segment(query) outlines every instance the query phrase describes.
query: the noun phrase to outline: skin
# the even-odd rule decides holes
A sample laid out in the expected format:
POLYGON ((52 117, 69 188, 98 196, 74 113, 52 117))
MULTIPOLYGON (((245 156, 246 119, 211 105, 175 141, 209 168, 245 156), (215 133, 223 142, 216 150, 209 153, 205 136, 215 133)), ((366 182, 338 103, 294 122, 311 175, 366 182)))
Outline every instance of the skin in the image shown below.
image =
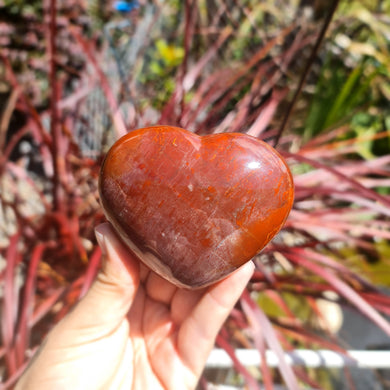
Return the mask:
POLYGON ((107 389, 157 390, 162 389, 195 389, 219 330, 243 291, 253 272, 253 263, 249 262, 225 279, 210 287, 200 290, 179 289, 143 266, 118 239, 111 226, 106 223, 96 228, 96 235, 103 252, 103 266, 90 290, 76 306, 50 333, 16 386, 16 390, 107 389))

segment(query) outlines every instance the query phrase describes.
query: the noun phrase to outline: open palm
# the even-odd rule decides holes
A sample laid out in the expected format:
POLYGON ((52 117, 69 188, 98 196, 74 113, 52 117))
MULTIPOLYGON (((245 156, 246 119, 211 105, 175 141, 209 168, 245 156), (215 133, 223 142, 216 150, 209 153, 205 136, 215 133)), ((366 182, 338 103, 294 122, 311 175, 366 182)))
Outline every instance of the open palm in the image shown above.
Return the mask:
POLYGON ((51 332, 17 385, 16 389, 105 389, 154 389, 194 389, 197 383, 218 332, 248 281, 253 271, 253 265, 249 263, 224 280, 206 289, 198 290, 179 289, 140 264, 116 236, 109 224, 103 224, 97 228, 97 236, 105 256, 103 267, 91 289, 70 314, 61 321, 51 332))

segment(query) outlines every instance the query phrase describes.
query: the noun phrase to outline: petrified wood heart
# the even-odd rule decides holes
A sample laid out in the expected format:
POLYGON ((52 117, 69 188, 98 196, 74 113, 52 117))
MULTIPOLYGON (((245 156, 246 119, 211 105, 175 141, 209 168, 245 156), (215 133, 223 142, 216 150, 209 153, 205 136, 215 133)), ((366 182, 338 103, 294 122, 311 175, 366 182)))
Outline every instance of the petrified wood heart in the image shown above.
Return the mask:
POLYGON ((205 286, 223 278, 248 261, 262 249, 282 227, 290 211, 293 201, 293 182, 289 169, 277 152, 265 143, 247 135, 234 133, 210 135, 201 137, 182 129, 168 126, 155 126, 130 132, 115 143, 108 153, 102 167, 99 182, 100 195, 105 214, 123 240, 147 266, 165 278, 179 286, 192 288, 205 286))

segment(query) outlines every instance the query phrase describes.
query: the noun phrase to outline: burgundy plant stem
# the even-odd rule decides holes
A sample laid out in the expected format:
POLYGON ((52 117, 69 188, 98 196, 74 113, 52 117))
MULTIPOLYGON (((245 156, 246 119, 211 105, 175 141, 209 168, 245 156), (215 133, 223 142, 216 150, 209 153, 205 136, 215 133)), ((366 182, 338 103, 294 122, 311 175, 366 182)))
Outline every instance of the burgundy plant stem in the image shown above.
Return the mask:
POLYGON ((7 129, 8 129, 12 114, 16 105, 19 96, 21 91, 20 88, 15 88, 17 89, 13 89, 6 105, 6 106, 3 111, 0 120, 0 150, 1 152, 4 148, 6 137, 7 129))
POLYGON ((56 0, 50 0, 49 13, 48 40, 48 53, 50 69, 49 72, 49 77, 51 90, 50 111, 51 116, 50 121, 50 130, 53 141, 51 147, 53 166, 53 207, 54 211, 63 211, 64 205, 64 200, 63 189, 61 185, 60 167, 61 161, 61 150, 60 146, 61 134, 61 130, 59 124, 59 120, 57 104, 59 99, 58 86, 56 75, 57 66, 56 63, 56 46, 57 26, 56 15, 57 11, 56 4, 56 0))
POLYGON ((201 390, 208 390, 208 383, 204 375, 202 375, 199 381, 198 386, 200 386, 201 390))
POLYGON ((354 188, 358 190, 363 194, 369 198, 377 201, 389 207, 390 207, 390 198, 379 194, 375 192, 370 189, 365 187, 355 180, 351 178, 337 170, 325 164, 315 160, 307 158, 299 154, 286 152, 283 150, 282 154, 287 157, 297 160, 297 161, 306 163, 316 168, 323 169, 331 173, 343 181, 349 183, 354 188))
MULTIPOLYGON (((232 123, 230 132, 237 132, 241 128, 242 128, 247 119, 254 100, 257 96, 261 97, 262 84, 264 77, 264 70, 266 70, 259 66, 253 77, 250 90, 237 105, 237 114, 232 123)), ((267 98, 261 104, 262 106, 267 104, 271 99, 267 98)))
POLYGON ((14 133, 4 148, 4 150, 0 157, 0 165, 4 164, 9 158, 12 152, 18 143, 19 143, 23 136, 25 136, 29 131, 29 127, 28 125, 30 121, 28 121, 26 125, 22 127, 16 132, 14 133))
MULTIPOLYGON (((20 99, 26 107, 26 111, 31 115, 36 126, 32 126, 32 131, 37 140, 37 143, 43 143, 46 145, 51 145, 52 140, 48 134, 45 130, 40 119, 40 116, 26 95, 23 91, 20 95, 20 99)), ((0 58, 5 67, 6 73, 6 78, 14 89, 18 89, 22 91, 24 90, 19 84, 9 59, 6 55, 3 55, 0 50, 0 58)))
POLYGON ((51 310, 53 306, 60 298, 66 291, 66 287, 59 287, 48 296, 34 311, 31 317, 30 323, 29 326, 32 327, 46 315, 51 310))
MULTIPOLYGON (((383 296, 379 288, 375 286, 362 277, 358 274, 352 271, 347 267, 341 264, 337 261, 327 256, 315 251, 310 249, 296 248, 286 248, 283 252, 288 258, 288 253, 304 258, 309 261, 315 261, 316 263, 320 263, 321 266, 334 271, 351 279, 356 283, 357 282, 366 289, 372 292, 377 294, 377 296, 383 296)), ((320 285, 314 285, 313 289, 317 291, 320 290, 320 285)), ((300 285, 305 285, 307 281, 302 281, 300 285)))
POLYGON ((332 268, 336 271, 342 274, 350 276, 359 281, 359 283, 363 285, 368 288, 372 289, 378 292, 381 291, 377 287, 368 282, 357 274, 351 270, 347 267, 341 264, 337 261, 327 256, 315 251, 310 249, 298 248, 291 248, 290 251, 295 253, 308 259, 311 259, 316 261, 327 267, 332 268))
POLYGON ((185 0, 184 6, 185 16, 184 47, 184 57, 180 68, 179 79, 177 84, 177 88, 179 88, 178 95, 180 100, 181 110, 182 114, 184 110, 184 95, 185 91, 184 86, 184 78, 187 73, 188 67, 188 59, 190 54, 191 44, 193 40, 194 27, 196 20, 196 9, 194 0, 185 0))
POLYGON ((92 284, 93 281, 98 271, 98 270, 100 263, 102 254, 100 248, 96 247, 91 256, 87 270, 85 274, 84 281, 81 289, 79 298, 81 299, 86 293, 92 284))
POLYGON ((160 118, 160 122, 170 124, 172 120, 172 117, 176 118, 176 107, 180 107, 180 113, 177 120, 175 120, 180 126, 184 127, 185 123, 183 114, 185 109, 184 95, 185 93, 184 81, 188 68, 188 59, 190 54, 191 44, 193 39, 194 29, 194 25, 196 21, 196 9, 194 0, 185 0, 184 5, 184 57, 179 69, 174 92, 162 111, 160 118))
MULTIPOLYGON (((264 59, 273 48, 293 29, 294 25, 291 25, 281 31, 278 36, 275 37, 269 41, 262 47, 244 64, 238 70, 220 69, 203 81, 194 97, 193 101, 196 105, 193 113, 188 113, 186 116, 186 123, 191 123, 195 121, 197 115, 204 110, 207 105, 209 106, 215 102, 220 105, 223 104, 223 100, 227 101, 230 99, 227 95, 242 87, 249 82, 246 78, 248 79, 255 66, 267 67, 272 66, 268 63, 264 65, 258 65, 259 62, 264 59)), ((213 111, 215 111, 217 106, 213 106, 213 111)))
POLYGON ((17 363, 20 368, 26 358, 25 353, 28 347, 30 330, 31 328, 31 317, 34 305, 35 289, 35 284, 36 282, 38 265, 41 259, 46 246, 41 242, 34 247, 29 264, 23 291, 22 303, 17 332, 18 337, 16 340, 16 353, 17 363))
POLYGON ((385 315, 388 316, 390 315, 390 303, 383 304, 379 304, 372 300, 370 296, 367 296, 363 293, 361 293, 361 296, 366 300, 379 312, 380 312, 385 315))
POLYGON ((337 290, 337 292, 354 305, 359 310, 370 319, 387 334, 390 336, 390 323, 377 311, 355 291, 335 274, 312 261, 308 260, 303 257, 298 256, 292 253, 288 253, 287 256, 289 260, 307 269, 316 275, 327 281, 332 286, 337 290))
POLYGON ((249 293, 246 289, 242 295, 241 302, 242 306, 250 322, 259 326, 264 334, 265 339, 268 345, 275 353, 278 357, 279 361, 279 367, 281 375, 282 375, 289 390, 299 390, 299 385, 293 370, 287 363, 284 357, 284 353, 276 334, 268 318, 264 313, 251 298, 249 293))
POLYGON ((217 53, 220 48, 226 41, 231 35, 233 30, 228 26, 223 29, 218 38, 218 39, 207 51, 198 61, 186 74, 183 81, 184 88, 186 91, 192 88, 206 66, 217 53))
MULTIPOLYGON (((208 116, 203 120, 203 124, 206 124, 210 122, 210 116, 212 117, 213 113, 225 109, 228 103, 237 93, 239 91, 246 86, 249 82, 248 78, 237 79, 236 82, 229 85, 221 80, 230 76, 219 71, 219 74, 214 74, 214 81, 210 78, 205 80, 199 89, 199 92, 203 92, 205 86, 207 92, 199 98, 199 94, 195 94, 195 99, 199 102, 194 108, 194 110, 189 117, 188 123, 191 124, 202 111, 206 111, 208 107, 212 107, 212 110, 208 116), (212 82, 208 85, 210 79, 212 82)), ((225 115, 224 122, 226 119, 225 115)))
MULTIPOLYGON (((37 183, 28 175, 28 171, 27 171, 20 166, 15 163, 9 161, 6 163, 6 167, 9 172, 18 179, 25 182, 29 184, 39 196, 42 204, 45 208, 45 212, 49 212, 51 208, 51 206, 49 202, 46 198, 44 192, 39 189, 37 183)), ((15 213, 19 213, 15 210, 14 211, 15 213)))
POLYGON ((362 292, 361 295, 368 301, 369 301, 375 305, 379 305, 386 306, 389 312, 390 308, 390 297, 386 295, 383 295, 380 291, 379 293, 373 292, 362 292))
POLYGON ((238 0, 233 0, 234 3, 236 7, 240 9, 246 17, 249 22, 250 22, 251 26, 255 31, 256 36, 262 36, 264 35, 264 31, 260 28, 258 23, 251 13, 246 6, 242 4, 243 3, 238 0))
POLYGON ((183 114, 185 109, 184 96, 185 91, 184 84, 184 79, 187 72, 188 62, 193 34, 195 20, 194 13, 195 8, 194 4, 194 0, 185 0, 184 5, 184 57, 178 72, 174 91, 164 108, 160 116, 159 122, 162 124, 171 124, 173 119, 182 127, 184 127, 183 114), (176 115, 176 107, 180 107, 180 114, 176 115))
POLYGON ((250 390, 261 390, 257 382, 249 371, 241 363, 236 356, 233 348, 223 336, 219 333, 216 340, 216 344, 220 347, 224 349, 229 356, 233 362, 234 366, 237 370, 243 377, 249 389, 250 390))
POLYGON ((329 341, 322 336, 306 330, 303 326, 290 325, 280 321, 276 318, 272 318, 272 322, 275 326, 280 328, 283 332, 284 337, 289 336, 293 339, 302 343, 306 346, 313 345, 319 346, 322 348, 329 349, 337 352, 346 355, 346 350, 338 345, 337 341, 329 341))
MULTIPOLYGON (((305 382, 305 384, 310 386, 315 389, 319 389, 320 388, 319 384, 312 379, 310 377, 306 372, 304 367, 295 366, 294 368, 294 372, 297 378, 305 382)), ((280 332, 279 336, 284 345, 286 346, 288 350, 293 350, 295 346, 292 344, 284 333, 280 332)), ((310 339, 306 340, 302 339, 302 344, 304 349, 307 345, 307 348, 312 348, 313 344, 310 339)), ((300 327, 303 331, 303 326, 301 326, 297 328, 299 329, 300 327)), ((342 350, 341 352, 342 354, 346 351, 342 350)), ((281 327, 282 331, 284 330, 282 326, 281 327)))
POLYGON ((272 373, 270 369, 267 364, 266 357, 266 348, 263 335, 262 334, 260 340, 255 341, 256 347, 258 349, 261 356, 261 364, 260 368, 265 389, 266 390, 272 390, 274 389, 273 384, 272 373), (261 343, 258 342, 261 341, 261 343))
MULTIPOLYGON (((367 134, 356 137, 350 138, 346 140, 338 141, 334 141, 317 145, 311 146, 307 144, 302 148, 301 147, 300 153, 305 155, 308 154, 312 154, 317 157, 323 153, 323 151, 331 153, 338 149, 342 154, 345 149, 349 152, 348 146, 353 146, 353 151, 356 150, 356 145, 364 142, 377 140, 390 137, 387 130, 374 134, 367 134)), ((348 126, 345 128, 349 130, 348 126)))
POLYGON ((16 298, 15 291, 15 272, 20 254, 18 253, 17 246, 20 238, 19 233, 15 233, 10 239, 6 255, 6 266, 4 276, 3 297, 1 314, 2 312, 1 321, 2 341, 6 350, 5 357, 7 372, 9 376, 13 375, 17 369, 17 364, 15 354, 14 346, 16 311, 18 304, 15 299, 16 298))
POLYGON ((294 314, 290 309, 285 301, 282 297, 280 293, 280 291, 270 290, 266 290, 265 293, 268 297, 276 303, 285 313, 288 318, 292 320, 295 320, 296 318, 294 314))
MULTIPOLYGON (((0 385, 0 389, 3 390, 8 390, 13 389, 14 385, 15 385, 19 378, 23 373, 27 366, 29 362, 30 361, 26 361, 25 363, 18 367, 16 371, 9 377, 5 383, 1 384, 0 385)), ((35 355, 35 353, 38 348, 35 348, 33 352, 35 355)))
POLYGON ((111 111, 111 115, 114 125, 117 137, 118 139, 127 133, 126 125, 119 109, 116 98, 110 86, 110 83, 103 71, 99 65, 95 57, 92 52, 90 44, 82 37, 78 29, 74 26, 70 26, 70 30, 75 38, 82 48, 84 52, 97 74, 99 79, 100 85, 104 93, 111 111))
MULTIPOLYGON (((286 72, 291 61, 296 57, 298 52, 308 45, 313 40, 314 36, 305 37, 303 32, 298 33, 289 49, 282 55, 273 59, 275 63, 281 62, 277 69, 269 79, 261 86, 261 90, 267 90, 271 91, 274 87, 278 85, 278 82, 286 72)), ((265 103, 265 107, 260 112, 253 121, 253 123, 247 132, 247 134, 257 137, 268 127, 280 102, 283 100, 289 91, 288 87, 283 89, 278 89, 273 91, 270 99, 265 103)))
MULTIPOLYGON (((262 379, 264 384, 265 390, 273 390, 273 382, 272 375, 270 369, 267 365, 266 352, 266 345, 265 336, 259 323, 255 321, 251 321, 250 315, 249 317, 249 323, 251 327, 253 335, 253 338, 255 346, 259 352, 261 357, 261 363, 260 368, 262 375, 262 379)), ((248 313, 247 314, 248 317, 248 313)))
POLYGON ((305 83, 310 70, 316 58, 319 49, 325 36, 327 30, 338 6, 340 0, 333 0, 329 8, 330 8, 322 26, 320 33, 307 62, 304 69, 297 88, 295 92, 291 102, 288 107, 286 113, 283 118, 283 120, 278 132, 274 143, 274 147, 278 147, 277 146, 284 131, 300 94, 305 83))
POLYGON ((343 369, 346 380, 349 387, 349 390, 357 390, 355 385, 354 380, 352 377, 351 372, 349 368, 350 367, 344 367, 343 369))
POLYGON ((277 90, 272 91, 271 97, 264 105, 257 117, 254 121, 250 128, 248 129, 247 134, 259 138, 262 133, 266 130, 274 116, 275 113, 279 105, 287 94, 287 89, 284 90, 279 91, 275 91, 277 90))
POLYGON ((317 134, 319 135, 314 136, 309 140, 306 143, 301 149, 303 151, 307 149, 313 149, 317 147, 321 147, 327 143, 336 139, 339 139, 350 131, 350 126, 348 125, 345 125, 330 129, 329 129, 325 132, 317 134))

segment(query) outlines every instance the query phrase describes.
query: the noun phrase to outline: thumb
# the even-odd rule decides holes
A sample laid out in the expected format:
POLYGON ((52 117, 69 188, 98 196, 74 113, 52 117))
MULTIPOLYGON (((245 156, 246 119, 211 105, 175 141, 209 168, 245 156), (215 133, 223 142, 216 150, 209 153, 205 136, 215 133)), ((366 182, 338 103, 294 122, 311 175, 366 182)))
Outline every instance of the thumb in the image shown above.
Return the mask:
POLYGON ((102 383, 107 383, 107 378, 114 378, 116 374, 114 370, 121 366, 117 358, 123 358, 129 330, 127 321, 124 321, 134 299, 139 283, 139 268, 138 261, 116 236, 110 225, 107 223, 96 227, 96 235, 103 252, 103 264, 91 288, 70 313, 61 320, 50 332, 21 379, 17 385, 16 389, 49 389, 56 388, 69 389, 102 388, 102 383), (104 356, 108 356, 109 361, 104 361, 104 356))
POLYGON ((137 259, 120 240, 109 223, 105 223, 96 227, 95 231, 97 239, 102 251, 102 267, 89 291, 80 301, 73 310, 59 325, 66 327, 68 329, 87 329, 94 330, 105 333, 116 328, 126 316, 130 308, 139 285, 139 263, 137 259))

